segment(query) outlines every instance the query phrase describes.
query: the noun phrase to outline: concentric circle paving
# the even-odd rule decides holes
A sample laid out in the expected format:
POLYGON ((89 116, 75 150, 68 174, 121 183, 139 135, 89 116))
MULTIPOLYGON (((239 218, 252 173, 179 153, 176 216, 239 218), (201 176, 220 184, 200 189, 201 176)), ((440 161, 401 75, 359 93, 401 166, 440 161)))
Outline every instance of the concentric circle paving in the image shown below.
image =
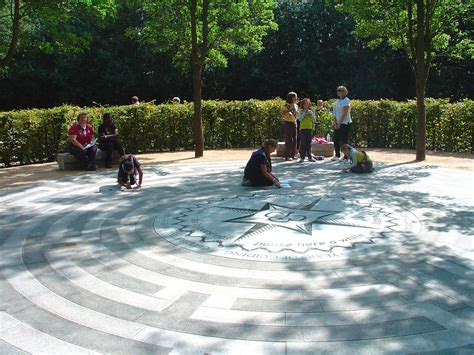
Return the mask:
POLYGON ((472 351, 474 302, 472 260, 473 202, 464 185, 473 174, 429 167, 379 166, 376 173, 366 176, 344 175, 337 163, 299 164, 276 163, 275 172, 284 179, 290 179, 291 189, 252 189, 238 186, 244 162, 228 163, 153 166, 145 167, 145 185, 142 191, 120 192, 114 185, 114 172, 91 174, 30 187, 1 191, 0 346, 0 353, 44 352, 49 353, 89 352, 114 353, 266 353, 270 354, 365 351, 421 352, 447 349, 472 351))

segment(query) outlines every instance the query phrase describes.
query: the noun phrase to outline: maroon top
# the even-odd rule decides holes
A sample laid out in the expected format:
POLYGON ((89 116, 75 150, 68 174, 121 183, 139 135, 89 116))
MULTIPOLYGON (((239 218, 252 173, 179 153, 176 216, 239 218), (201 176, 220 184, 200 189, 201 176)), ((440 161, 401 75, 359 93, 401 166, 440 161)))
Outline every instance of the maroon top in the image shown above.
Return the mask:
POLYGON ((68 132, 69 135, 75 135, 78 142, 82 144, 84 146, 91 142, 95 132, 93 128, 90 124, 86 124, 85 128, 81 127, 78 123, 74 123, 71 127, 68 132))

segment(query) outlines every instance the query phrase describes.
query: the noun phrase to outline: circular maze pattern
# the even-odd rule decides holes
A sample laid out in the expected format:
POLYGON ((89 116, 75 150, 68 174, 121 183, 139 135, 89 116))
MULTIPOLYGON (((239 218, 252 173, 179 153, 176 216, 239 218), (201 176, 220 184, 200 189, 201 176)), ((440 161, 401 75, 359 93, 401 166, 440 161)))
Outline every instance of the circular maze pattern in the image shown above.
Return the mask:
MULTIPOLYGON (((341 178, 333 168, 321 165, 328 179, 317 176, 308 191, 308 184, 295 184, 291 190, 251 190, 238 186, 238 174, 241 164, 182 165, 169 168, 148 167, 145 171, 146 186, 142 191, 122 192, 116 189, 112 173, 100 173, 2 192, 0 281, 1 291, 0 353, 40 352, 51 353, 229 353, 246 352, 270 354, 365 351, 393 351, 410 352, 469 348, 473 336, 472 323, 464 316, 472 307, 472 295, 460 286, 472 282, 472 272, 459 266, 448 266, 448 256, 429 249, 414 254, 414 248, 420 248, 419 236, 421 224, 414 214, 388 202, 382 193, 358 201, 337 189, 332 181, 341 178), (325 230, 330 230, 327 242, 356 235, 362 230, 368 230, 366 240, 348 240, 333 248, 307 246, 299 249, 280 245, 262 245, 252 249, 249 243, 267 243, 267 231, 274 233, 277 244, 285 237, 315 238, 325 230), (344 206, 353 220, 339 223, 342 218, 328 208, 336 203, 344 206), (266 259, 241 253, 284 256, 266 259), (336 254, 336 248, 341 256, 313 258, 307 256, 336 254), (296 221, 288 227, 288 208, 296 221), (442 272, 456 275, 457 281, 452 281, 442 272)), ((281 165, 282 176, 294 176, 293 166, 281 165)), ((298 167, 300 176, 311 176, 313 167, 298 167)))

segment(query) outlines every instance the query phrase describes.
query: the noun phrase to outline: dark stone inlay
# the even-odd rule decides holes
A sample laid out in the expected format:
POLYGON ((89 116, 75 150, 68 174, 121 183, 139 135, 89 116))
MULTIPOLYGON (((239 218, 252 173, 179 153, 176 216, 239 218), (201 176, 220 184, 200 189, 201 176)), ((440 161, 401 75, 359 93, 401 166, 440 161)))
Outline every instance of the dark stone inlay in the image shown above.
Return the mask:
POLYGON ((469 344, 461 346, 449 348, 444 349, 435 351, 417 352, 411 353, 414 354, 420 354, 441 355, 470 355, 474 354, 474 343, 470 344, 469 344))
MULTIPOLYGON (((170 306, 160 312, 149 311, 140 316, 136 321, 148 325, 171 330, 189 332, 188 330, 196 321, 189 318, 202 304, 208 297, 208 295, 192 292, 187 292, 170 306)), ((206 332, 205 332, 208 337, 212 335, 206 332)))
MULTIPOLYGON (((217 285, 241 287, 258 287, 287 290, 307 288, 309 282, 317 285, 317 281, 294 281, 290 280, 280 281, 276 281, 265 279, 229 277, 198 272, 180 268, 179 265, 171 265, 142 255, 133 251, 133 245, 121 241, 117 230, 111 226, 105 226, 101 231, 101 237, 103 241, 103 245, 113 253, 133 264, 152 271, 162 273, 166 275, 181 279, 199 282, 205 279, 207 283, 217 285)), ((362 275, 351 278, 348 283, 347 279, 340 278, 335 274, 333 278, 325 278, 330 282, 323 287, 335 288, 342 287, 350 287, 373 284, 377 282, 371 275, 362 275)), ((285 270, 301 272, 306 272, 310 279, 317 271, 306 266, 287 264, 285 270)), ((165 252, 180 257, 183 249, 170 243, 165 243, 160 249, 161 252, 165 252)), ((238 262, 238 266, 246 269, 249 268, 249 262, 243 260, 238 262)), ((206 258, 206 264, 212 264, 215 259, 206 258)), ((223 266, 230 267, 226 263, 222 263, 223 266)))
POLYGON ((287 300, 270 300, 250 299, 238 298, 233 304, 231 308, 233 310, 245 311, 264 312, 294 312, 307 313, 322 312, 322 307, 320 301, 309 301, 287 300))
POLYGON ((30 354, 27 352, 22 350, 11 344, 4 341, 5 340, 0 339, 0 354, 10 355, 14 355, 19 354, 17 355, 30 354))
POLYGON ((445 269, 434 266, 425 262, 416 265, 416 270, 427 274, 426 279, 433 279, 442 284, 450 289, 461 293, 470 294, 474 294, 474 285, 472 282, 472 277, 464 277, 454 274, 450 272, 445 269))
POLYGON ((83 289, 75 285, 69 280, 60 274, 48 264, 42 265, 28 265, 29 270, 39 282, 40 282, 52 292, 70 301, 89 309, 118 318, 130 321, 134 321, 142 314, 146 311, 145 309, 122 303, 106 298, 83 289))
POLYGON ((109 353, 132 354, 132 353, 157 354, 168 354, 172 348, 149 344, 106 333, 101 331, 84 326, 56 315, 44 309, 39 307, 19 294, 8 283, 2 286, 2 290, 11 293, 16 293, 18 296, 16 300, 16 308, 21 310, 14 313, 10 312, 17 320, 30 326, 35 329, 59 339, 87 349, 109 353))
MULTIPOLYGON (((21 217, 13 219, 8 223, 7 224, 3 223, 0 227, 0 248, 7 241, 13 232, 21 226, 24 222, 24 218, 22 215, 21 217)), ((2 219, 1 215, 0 217, 0 221, 2 219)))
POLYGON ((424 292, 414 290, 404 291, 399 294, 409 302, 429 302, 435 306, 449 312, 455 309, 457 309, 465 305, 465 303, 450 297, 434 290, 429 289, 427 290, 423 290, 424 292))
POLYGON ((304 335, 305 341, 327 341, 329 333, 330 341, 341 341, 362 340, 392 337, 396 337, 426 333, 447 330, 443 326, 425 317, 415 317, 413 318, 375 323, 318 327, 304 327, 304 335))
POLYGON ((387 295, 382 297, 378 296, 366 296, 339 298, 316 298, 313 300, 267 300, 240 298, 236 299, 231 308, 233 310, 263 312, 278 312, 301 313, 329 312, 338 311, 346 311, 368 309, 388 307, 406 304, 406 300, 397 294, 387 295))
POLYGON ((26 298, 25 298, 14 289, 10 285, 3 277, 2 273, 2 269, 0 269, 0 288, 1 292, 0 303, 0 310, 5 312, 9 314, 14 314, 22 310, 26 307, 31 307, 32 305, 31 303, 27 302, 26 298))
POLYGON ((397 305, 402 305, 408 303, 405 299, 398 294, 390 294, 392 295, 374 296, 359 296, 355 297, 333 298, 323 298, 319 299, 321 303, 323 311, 327 312, 336 311, 345 311, 380 308, 397 305))
MULTIPOLYGON (((139 323, 164 329, 214 337, 268 341, 304 341, 303 332, 314 339, 316 334, 334 332, 340 340, 362 339, 376 336, 398 336, 439 330, 444 328, 426 318, 420 317, 414 319, 361 325, 362 324, 344 326, 318 327, 298 327, 257 325, 241 323, 237 324, 221 324, 214 322, 189 319, 190 314, 196 309, 207 299, 207 295, 188 293, 178 300, 170 307, 161 312, 146 311, 122 304, 82 291, 60 276, 48 265, 41 265, 35 264, 28 266, 40 282, 44 283, 59 295, 63 294, 65 298, 99 312, 114 315, 125 319, 135 318, 139 323), (372 328, 383 329, 383 333, 379 331, 370 332, 372 328), (133 314, 137 316, 127 317, 125 314, 133 314), (115 311, 115 307, 119 307, 119 311, 115 311)), ((26 316, 22 319, 32 318, 32 322, 26 322, 36 328, 64 340, 69 341, 65 334, 56 335, 57 329, 49 330, 49 324, 55 321, 48 321, 49 313, 34 306, 20 311, 15 314, 15 318, 21 318, 21 314, 26 316), (32 312, 42 312, 42 314, 31 317, 32 312)), ((19 297, 16 303, 29 302, 19 297)), ((75 333, 81 334, 84 330, 75 333)), ((102 350, 99 346, 97 349, 102 350)))
POLYGON ((471 322, 471 324, 474 324, 474 307, 466 305, 466 306, 461 307, 450 311, 450 313, 458 317, 466 320, 471 322))
POLYGON ((146 295, 153 295, 163 289, 165 287, 142 280, 137 279, 125 274, 119 272, 102 263, 97 259, 89 255, 90 259, 73 258, 77 264, 79 266, 87 272, 92 275, 105 282, 124 289, 146 295))
MULTIPOLYGON (((179 268, 179 265, 174 265, 166 264, 134 252, 132 246, 124 243, 120 241, 117 230, 109 230, 106 232, 102 231, 101 235, 104 239, 103 244, 112 252, 130 263, 151 271, 160 273, 180 279, 199 282, 206 279, 206 283, 217 285, 241 287, 252 287, 256 286, 261 287, 268 287, 281 288, 285 289, 295 287, 302 287, 301 283, 294 285, 283 284, 280 282, 273 282, 268 280, 239 278, 222 276, 197 272, 179 268)), ((169 250, 168 252, 179 256, 180 248, 178 248, 173 251, 169 250)))

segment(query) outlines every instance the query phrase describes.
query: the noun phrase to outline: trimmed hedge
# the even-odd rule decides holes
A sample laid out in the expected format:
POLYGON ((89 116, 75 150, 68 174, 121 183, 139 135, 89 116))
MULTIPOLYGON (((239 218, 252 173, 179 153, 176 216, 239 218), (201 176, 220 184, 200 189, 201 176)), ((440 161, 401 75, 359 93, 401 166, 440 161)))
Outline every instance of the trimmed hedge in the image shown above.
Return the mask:
MULTIPOLYGON (((89 115, 91 124, 97 129, 103 112, 109 112, 113 115, 120 134, 120 139, 128 152, 172 151, 182 149, 193 150, 193 103, 152 105, 148 104, 101 108, 82 108, 71 106, 63 106, 51 109, 41 109, 0 112, 0 165, 25 164, 36 162, 53 161, 57 152, 62 150, 67 138, 67 130, 79 112, 86 111, 89 115)), ((283 138, 282 127, 279 111, 284 101, 278 99, 263 101, 256 100, 242 101, 203 101, 203 122, 206 149, 248 147, 257 147, 266 137, 283 138)), ((351 141, 355 146, 387 148, 415 148, 416 116, 416 105, 415 101, 397 102, 388 100, 370 101, 353 100, 352 116, 354 121, 351 141)), ((455 152, 474 152, 474 101, 468 100, 452 103, 445 99, 427 99, 427 149, 455 152)), ((332 132, 331 125, 331 108, 334 101, 325 103, 327 112, 319 118, 320 124, 315 131, 316 134, 325 135, 332 132)))

